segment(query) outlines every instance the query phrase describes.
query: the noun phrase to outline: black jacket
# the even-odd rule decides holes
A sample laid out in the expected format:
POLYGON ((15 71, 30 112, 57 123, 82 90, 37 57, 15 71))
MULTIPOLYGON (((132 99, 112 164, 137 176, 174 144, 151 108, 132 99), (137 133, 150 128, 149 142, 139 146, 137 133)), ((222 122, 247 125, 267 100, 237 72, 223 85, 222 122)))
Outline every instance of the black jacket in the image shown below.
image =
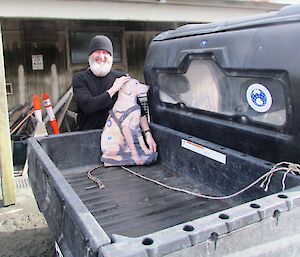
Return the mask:
MULTIPOLYGON (((112 70, 104 77, 99 77, 94 75, 90 69, 85 70, 77 73, 73 76, 72 84, 74 95, 75 100, 78 108, 78 114, 77 123, 80 130, 87 130, 92 129, 103 128, 107 119, 109 110, 111 110, 113 106, 117 99, 117 93, 111 98, 107 91, 114 83, 115 79, 125 75, 123 72, 112 70)), ((139 100, 137 101, 141 108, 141 116, 145 116, 145 112, 142 107, 139 100)))

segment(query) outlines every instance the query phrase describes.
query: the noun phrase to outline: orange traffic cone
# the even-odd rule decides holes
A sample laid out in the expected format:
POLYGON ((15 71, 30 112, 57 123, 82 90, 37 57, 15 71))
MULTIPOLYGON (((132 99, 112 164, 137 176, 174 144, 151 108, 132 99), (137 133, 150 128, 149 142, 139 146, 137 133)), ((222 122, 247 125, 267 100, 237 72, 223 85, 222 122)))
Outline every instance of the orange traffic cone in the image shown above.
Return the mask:
POLYGON ((50 99, 49 98, 48 94, 44 93, 43 95, 44 105, 47 113, 49 117, 50 123, 52 129, 54 134, 60 134, 58 125, 54 114, 50 99))
POLYGON ((42 122, 42 114, 40 102, 40 98, 39 95, 35 95, 32 97, 34 110, 34 115, 36 119, 38 122, 42 122))

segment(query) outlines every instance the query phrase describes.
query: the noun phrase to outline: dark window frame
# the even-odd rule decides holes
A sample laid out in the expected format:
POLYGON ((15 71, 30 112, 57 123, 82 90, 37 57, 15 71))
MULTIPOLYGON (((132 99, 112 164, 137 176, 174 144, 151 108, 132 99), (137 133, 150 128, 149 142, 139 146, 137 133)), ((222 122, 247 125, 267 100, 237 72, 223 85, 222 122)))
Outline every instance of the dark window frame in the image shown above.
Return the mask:
POLYGON ((67 53, 68 57, 67 60, 69 68, 73 70, 77 70, 85 68, 88 66, 88 48, 91 38, 95 35, 105 35, 109 37, 113 42, 114 54, 114 61, 113 68, 121 70, 127 70, 127 66, 126 49, 124 35, 124 29, 121 27, 115 27, 111 28, 107 27, 90 27, 84 28, 78 27, 80 28, 67 28, 67 53), (72 50, 74 46, 72 42, 72 33, 80 33, 83 35, 85 32, 88 36, 84 39, 84 43, 82 53, 86 52, 85 53, 85 57, 80 61, 75 62, 72 58, 72 50), (115 42, 116 38, 119 39, 117 43, 115 42))

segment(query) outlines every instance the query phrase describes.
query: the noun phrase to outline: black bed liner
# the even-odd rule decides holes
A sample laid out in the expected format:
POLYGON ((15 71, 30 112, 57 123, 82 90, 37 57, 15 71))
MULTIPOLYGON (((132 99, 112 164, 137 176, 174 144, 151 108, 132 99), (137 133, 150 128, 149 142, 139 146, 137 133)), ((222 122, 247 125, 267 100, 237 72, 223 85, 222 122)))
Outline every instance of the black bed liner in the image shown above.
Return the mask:
MULTIPOLYGON (((106 187, 103 189, 95 188, 87 190, 85 189, 97 184, 87 178, 86 172, 91 167, 78 167, 78 170, 73 169, 63 170, 61 172, 85 205, 108 235, 117 234, 130 237, 135 237, 154 232, 182 223, 196 219, 231 207, 228 201, 221 201, 209 200, 189 195, 171 190, 140 178, 119 167, 101 167, 93 172, 93 175, 102 181, 106 187)), ((159 163, 151 166, 143 167, 131 167, 131 169, 138 173, 169 185, 203 194, 219 194, 211 189, 207 188, 204 184, 183 175, 159 163)))
MULTIPOLYGON (((167 189, 138 177, 120 168, 113 167, 96 170, 93 174, 105 184, 105 189, 94 188, 86 190, 96 184, 87 177, 87 171, 98 165, 100 156, 99 141, 100 130, 86 132, 76 132, 53 137, 33 138, 29 140, 29 177, 39 208, 43 213, 65 257, 80 257, 84 256, 95 257, 121 257, 162 256, 204 242, 214 235, 234 235, 242 228, 255 224, 260 239, 269 238, 268 230, 258 224, 263 220, 270 223, 267 227, 272 226, 275 214, 284 213, 299 206, 300 200, 298 189, 300 178, 289 174, 286 179, 287 191, 278 195, 282 187, 282 173, 274 174, 268 193, 256 185, 240 195, 225 201, 203 199, 167 189), (156 242, 153 249, 152 242, 156 242)), ((152 124, 151 129, 160 146, 159 151, 160 160, 155 165, 130 168, 134 171, 168 185, 208 195, 229 195, 243 188, 266 172, 273 164, 171 129, 152 124), (195 145, 201 146, 226 155, 226 165, 180 146, 183 140, 188 140, 195 145)), ((287 228, 280 218, 279 226, 282 231, 287 228)), ((249 247, 248 241, 245 241, 245 247, 249 247)), ((221 247, 222 254, 215 256, 225 256, 221 247)), ((240 242, 238 235, 236 241, 240 242)))

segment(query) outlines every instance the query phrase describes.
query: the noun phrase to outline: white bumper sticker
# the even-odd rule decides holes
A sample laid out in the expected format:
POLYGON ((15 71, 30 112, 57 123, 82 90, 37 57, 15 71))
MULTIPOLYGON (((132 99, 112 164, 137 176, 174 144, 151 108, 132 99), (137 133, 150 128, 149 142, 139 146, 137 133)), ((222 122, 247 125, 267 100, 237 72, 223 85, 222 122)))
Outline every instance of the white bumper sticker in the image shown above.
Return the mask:
POLYGON ((226 155, 222 153, 212 150, 201 145, 182 139, 181 141, 181 145, 182 147, 197 153, 202 155, 219 162, 225 164, 226 164, 226 155))

